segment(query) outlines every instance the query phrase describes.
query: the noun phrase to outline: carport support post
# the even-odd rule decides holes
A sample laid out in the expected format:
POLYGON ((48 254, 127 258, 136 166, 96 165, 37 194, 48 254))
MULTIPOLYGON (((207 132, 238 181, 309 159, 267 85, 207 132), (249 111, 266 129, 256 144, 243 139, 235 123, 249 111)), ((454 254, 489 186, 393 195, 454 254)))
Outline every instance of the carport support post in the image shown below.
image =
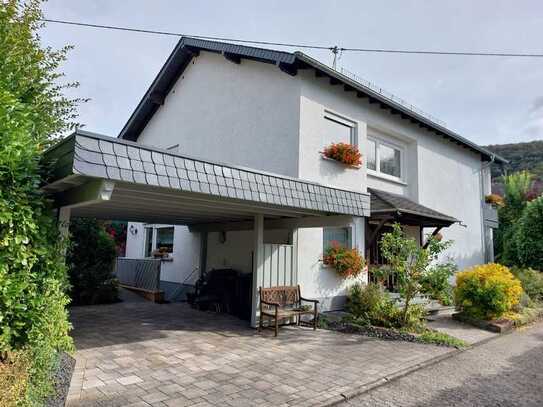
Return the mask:
POLYGON ((262 280, 263 273, 264 257, 264 217, 262 214, 254 215, 254 226, 253 230, 254 234, 253 265, 252 303, 251 324, 252 327, 256 328, 257 324, 257 318, 259 302, 258 293, 259 285, 262 280))

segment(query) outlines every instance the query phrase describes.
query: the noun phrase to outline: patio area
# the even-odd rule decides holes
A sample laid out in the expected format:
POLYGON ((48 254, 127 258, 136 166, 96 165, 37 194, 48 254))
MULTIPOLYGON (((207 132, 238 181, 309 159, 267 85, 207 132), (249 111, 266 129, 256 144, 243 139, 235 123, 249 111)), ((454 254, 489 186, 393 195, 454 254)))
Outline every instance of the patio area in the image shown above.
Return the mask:
POLYGON ((127 301, 117 304, 71 308, 71 319, 74 326, 73 335, 77 346, 76 367, 69 393, 68 406, 233 406, 324 405, 341 399, 341 395, 452 350, 448 348, 403 342, 390 342, 320 330, 294 327, 281 329, 278 338, 274 338, 272 330, 266 330, 261 336, 244 322, 233 317, 194 310, 182 303, 158 304, 142 301, 127 301))

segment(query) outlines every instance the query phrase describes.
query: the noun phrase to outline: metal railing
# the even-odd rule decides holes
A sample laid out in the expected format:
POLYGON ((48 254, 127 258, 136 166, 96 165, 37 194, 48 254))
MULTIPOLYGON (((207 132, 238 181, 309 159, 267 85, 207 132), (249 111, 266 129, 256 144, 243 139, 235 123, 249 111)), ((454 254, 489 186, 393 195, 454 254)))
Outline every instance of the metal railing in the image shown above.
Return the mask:
POLYGON ((405 100, 378 86, 369 81, 362 78, 346 69, 341 67, 338 72, 347 77, 355 81, 392 101, 393 101, 408 109, 417 114, 428 119, 437 124, 441 125, 442 127, 446 127, 446 123, 443 121, 413 105, 405 100))
POLYGON ((138 259, 134 258, 118 257, 116 262, 115 273, 121 285, 152 291, 159 291, 160 285, 161 259, 138 259))

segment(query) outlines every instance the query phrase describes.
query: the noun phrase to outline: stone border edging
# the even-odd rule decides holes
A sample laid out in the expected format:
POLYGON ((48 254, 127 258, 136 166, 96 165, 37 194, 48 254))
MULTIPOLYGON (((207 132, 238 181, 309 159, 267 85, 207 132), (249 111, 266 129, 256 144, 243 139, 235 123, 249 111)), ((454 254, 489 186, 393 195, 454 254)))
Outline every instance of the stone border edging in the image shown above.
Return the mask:
POLYGON ((328 407, 340 405, 354 398, 399 379, 409 374, 438 363, 444 360, 446 360, 466 351, 478 347, 498 338, 511 334, 514 330, 508 332, 487 338, 463 348, 451 348, 451 351, 442 355, 436 356, 426 361, 398 371, 369 383, 360 386, 349 392, 343 393, 332 400, 326 402, 320 405, 322 407, 328 407))

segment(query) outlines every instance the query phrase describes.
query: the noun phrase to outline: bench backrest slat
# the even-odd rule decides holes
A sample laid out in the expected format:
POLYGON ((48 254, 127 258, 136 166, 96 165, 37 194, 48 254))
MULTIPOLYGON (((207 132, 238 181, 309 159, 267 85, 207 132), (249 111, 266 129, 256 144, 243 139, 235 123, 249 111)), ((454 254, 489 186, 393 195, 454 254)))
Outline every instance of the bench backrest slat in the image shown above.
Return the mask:
POLYGON ((260 300, 265 302, 278 303, 281 307, 287 306, 291 306, 299 303, 300 299, 300 291, 299 286, 275 286, 277 287, 264 288, 260 287, 260 300))

